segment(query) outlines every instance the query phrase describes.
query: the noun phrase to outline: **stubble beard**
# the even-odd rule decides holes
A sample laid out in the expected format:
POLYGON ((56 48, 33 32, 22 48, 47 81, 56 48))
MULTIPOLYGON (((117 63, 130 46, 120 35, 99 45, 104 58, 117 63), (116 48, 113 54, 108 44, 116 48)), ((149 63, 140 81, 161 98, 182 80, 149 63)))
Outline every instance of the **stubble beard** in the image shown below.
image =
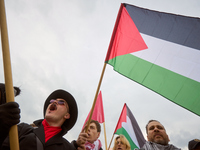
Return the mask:
POLYGON ((163 137, 161 138, 163 139, 153 139, 153 142, 159 144, 164 145, 168 145, 168 139, 167 139, 163 137))

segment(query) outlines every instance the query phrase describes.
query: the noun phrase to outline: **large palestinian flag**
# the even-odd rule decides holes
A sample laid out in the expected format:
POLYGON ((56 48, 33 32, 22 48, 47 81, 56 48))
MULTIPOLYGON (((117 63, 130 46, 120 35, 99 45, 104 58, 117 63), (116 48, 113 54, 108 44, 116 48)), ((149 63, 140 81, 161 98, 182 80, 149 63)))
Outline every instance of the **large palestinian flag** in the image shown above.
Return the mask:
POLYGON ((145 140, 136 120, 128 107, 125 103, 120 116, 115 130, 114 133, 119 135, 120 134, 124 135, 127 139, 129 142, 131 146, 131 150, 134 150, 136 148, 140 148, 144 145, 145 141, 145 140))
POLYGON ((127 4, 121 4, 121 5, 112 35, 105 62, 113 66, 114 70, 127 77, 152 90, 179 105, 200 116, 200 41, 200 18, 195 18, 160 12, 141 8, 127 4))

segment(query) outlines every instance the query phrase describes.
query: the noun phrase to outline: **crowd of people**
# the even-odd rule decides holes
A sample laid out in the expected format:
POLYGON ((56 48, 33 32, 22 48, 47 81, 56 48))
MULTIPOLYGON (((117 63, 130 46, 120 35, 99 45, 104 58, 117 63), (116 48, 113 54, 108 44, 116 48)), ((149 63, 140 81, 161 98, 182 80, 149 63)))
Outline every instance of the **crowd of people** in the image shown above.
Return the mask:
MULTIPOLYGON (((12 126, 17 124, 18 128, 19 144, 20 150, 56 150, 54 149, 63 150, 102 150, 102 145, 100 140, 98 139, 100 135, 101 131, 101 126, 98 121, 92 120, 89 122, 87 122, 85 126, 79 135, 77 139, 71 142, 64 138, 63 137, 74 125, 76 122, 78 114, 78 109, 77 104, 73 96, 68 92, 64 90, 60 89, 54 91, 49 95, 45 101, 43 111, 44 119, 40 119, 33 122, 33 124, 20 123, 20 109, 18 104, 14 102, 5 103, 5 92, 1 92, 3 91, 2 85, 0 85, 0 146, 0 150, 10 150, 9 135, 9 131, 12 126)), ((147 140, 144 144, 141 150, 181 150, 172 144, 169 144, 169 137, 164 126, 160 122, 156 120, 150 120, 146 126, 147 140)), ((124 135, 118 135, 114 141, 114 145, 113 150, 132 150, 129 142, 124 135)), ((195 139, 188 142, 188 150, 200 150, 200 140, 195 139)), ((16 92, 15 96, 19 95, 20 90, 15 87, 16 92)))

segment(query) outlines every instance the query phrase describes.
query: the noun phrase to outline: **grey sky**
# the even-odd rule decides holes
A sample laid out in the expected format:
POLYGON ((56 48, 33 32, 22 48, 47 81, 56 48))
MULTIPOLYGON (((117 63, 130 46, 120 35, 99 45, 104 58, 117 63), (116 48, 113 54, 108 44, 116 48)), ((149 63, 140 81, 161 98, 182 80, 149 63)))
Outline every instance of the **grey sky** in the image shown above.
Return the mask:
MULTIPOLYGON (((79 0, 58 0, 60 1, 52 0, 5 0, 6 6, 7 19, 12 66, 13 80, 15 86, 20 86, 22 94, 15 99, 20 104, 21 112, 21 121, 31 123, 35 120, 43 117, 43 104, 48 95, 54 90, 61 88, 70 92, 76 98, 79 109, 79 114, 77 122, 73 129, 65 136, 69 141, 76 139, 91 108, 103 66, 108 47, 118 11, 121 3, 126 3, 150 9, 195 17, 200 17, 200 0, 170 0, 166 1, 154 0, 129 0, 125 1, 117 0, 89 0, 85 1, 79 0)), ((124 103, 128 105, 136 119, 146 139, 145 126, 149 119, 158 119, 166 128, 172 143, 180 148, 187 149, 188 141, 194 138, 200 138, 200 117, 176 105, 155 93, 115 72, 111 66, 107 65, 101 87, 104 107, 106 132, 108 145, 109 144, 124 103)), ((0 70, 0 81, 4 82, 2 54, 0 52, 0 70)), ((100 138, 105 150, 103 130, 100 138)))

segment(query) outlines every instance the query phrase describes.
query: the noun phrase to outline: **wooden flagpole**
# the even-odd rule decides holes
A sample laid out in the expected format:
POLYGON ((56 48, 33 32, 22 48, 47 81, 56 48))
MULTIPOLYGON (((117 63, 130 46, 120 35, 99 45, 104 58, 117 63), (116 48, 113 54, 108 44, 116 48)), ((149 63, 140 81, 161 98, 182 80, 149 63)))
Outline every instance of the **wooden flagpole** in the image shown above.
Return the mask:
MULTIPOLYGON (((10 54, 9 48, 8 35, 6 19, 5 6, 4 0, 0 0, 0 22, 1 32, 2 48, 2 52, 4 68, 5 85, 6 91, 6 96, 7 102, 13 102, 14 100, 14 93, 12 77, 11 65, 10 54)), ((13 125, 15 126, 12 126, 9 132, 10 142, 10 149, 13 150, 19 150, 18 132, 17 125, 13 125)))
POLYGON ((114 136, 114 133, 113 135, 109 145, 108 150, 109 150, 114 136))
POLYGON ((103 124, 104 128, 104 132, 105 144, 105 149, 107 150, 107 139, 106 135, 105 122, 103 124))
MULTIPOLYGON (((105 62, 103 68, 100 79, 96 92, 92 107, 91 112, 89 117, 88 122, 86 129, 85 133, 86 132, 88 131, 88 129, 92 116, 96 102, 99 91, 103 77, 105 71, 106 65, 107 63, 105 62)), ((115 23, 114 29, 112 34, 111 39, 108 50, 106 58, 106 60, 104 61, 108 60, 108 58, 110 54, 110 53, 113 43, 117 29, 117 27, 119 23, 120 18, 123 6, 123 4, 121 4, 118 14, 117 19, 115 23)))
MULTIPOLYGON (((84 132, 87 132, 89 127, 89 125, 91 121, 92 116, 96 102, 99 91, 102 81, 106 66, 107 63, 105 61, 104 64, 100 79, 96 92, 92 107, 90 115, 88 121, 87 128, 86 126, 86 131, 84 132)), ((114 40, 117 29, 117 27, 119 23, 120 18, 123 7, 123 4, 121 4, 118 14, 117 19, 115 23, 114 29, 112 34, 111 39, 108 50, 106 57, 106 60, 104 61, 108 60, 111 50, 114 40)), ((114 137, 114 134, 113 135, 114 137)))
POLYGON ((96 102, 97 98, 100 88, 102 81, 106 66, 106 63, 104 63, 103 69, 101 75, 98 86, 96 92, 92 107, 88 120, 88 124, 87 125, 85 133, 86 131, 87 133, 89 126, 89 125, 91 121, 92 116, 96 102))

